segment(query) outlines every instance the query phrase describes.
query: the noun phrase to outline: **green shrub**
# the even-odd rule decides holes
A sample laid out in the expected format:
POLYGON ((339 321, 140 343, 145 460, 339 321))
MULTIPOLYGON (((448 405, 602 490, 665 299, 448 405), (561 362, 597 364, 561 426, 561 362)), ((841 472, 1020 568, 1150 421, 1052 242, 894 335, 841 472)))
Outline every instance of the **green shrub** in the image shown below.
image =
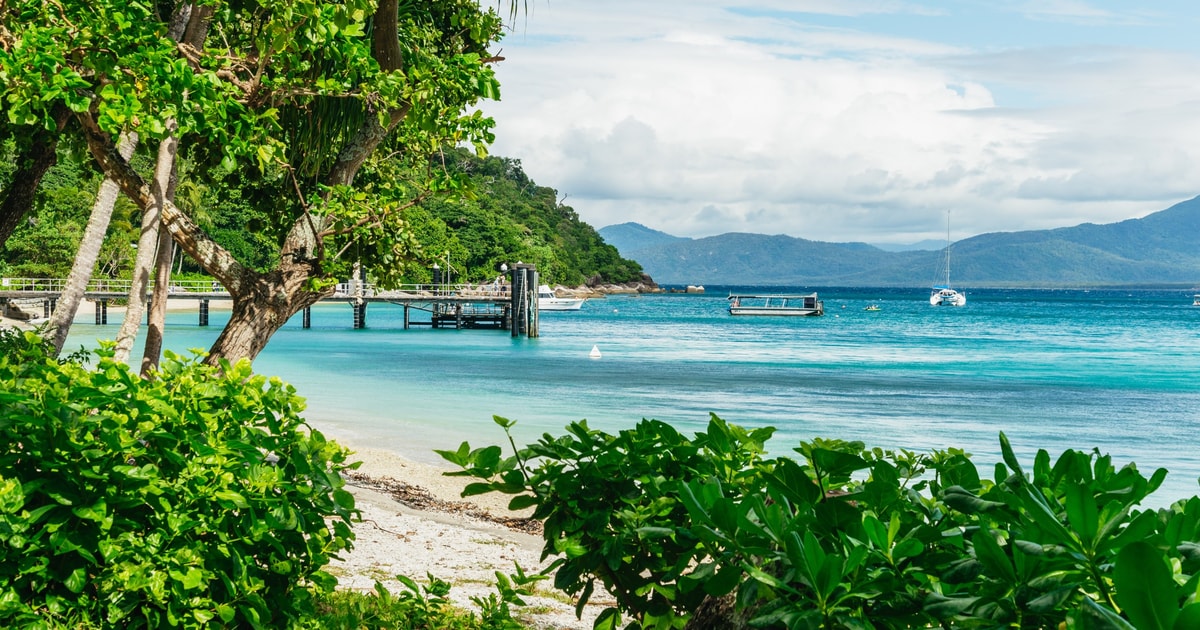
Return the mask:
POLYGON ((420 585, 414 580, 403 575, 397 576, 403 589, 395 595, 377 581, 373 593, 338 591, 322 594, 318 599, 318 613, 307 626, 321 630, 520 630, 525 627, 512 617, 512 608, 526 606, 523 596, 532 594, 536 583, 545 577, 541 575, 527 575, 518 564, 515 573, 506 575, 496 571, 495 593, 470 598, 479 608, 479 615, 457 608, 447 596, 452 585, 427 573, 428 585, 420 585))
POLYGON ((154 379, 145 381, 102 348, 96 370, 48 358, 38 337, 28 332, 20 340, 9 337, 0 357, 0 627, 40 626, 44 619, 81 619, 109 627, 140 628, 223 626, 286 627, 313 610, 311 591, 331 590, 337 580, 321 570, 335 554, 351 547, 354 498, 342 488, 347 451, 308 427, 299 416, 304 402, 288 384, 253 374, 249 363, 223 364, 219 370, 169 354, 154 379))
MULTIPOLYGON (((1068 449, 1055 461, 1042 449, 1027 474, 1001 432, 1002 462, 995 465, 990 479, 981 476, 967 454, 955 449, 924 454, 867 448, 860 442, 817 439, 794 448, 799 457, 761 458, 769 428, 750 433, 713 416, 707 430, 688 440, 660 422, 647 421, 613 436, 574 422, 563 437, 546 436, 505 459, 497 446, 440 452, 482 482, 469 485, 466 493, 501 492, 514 494, 513 507, 535 506, 535 517, 545 519, 546 556, 557 556, 555 585, 585 602, 597 584, 613 594, 618 605, 602 614, 596 626, 616 629, 622 614, 632 618, 627 628, 679 628, 713 611, 700 627, 823 628, 1090 628, 1184 630, 1200 626, 1200 498, 1181 499, 1168 509, 1142 510, 1136 508, 1164 481, 1165 469, 1144 478, 1133 463, 1117 469, 1108 456, 1068 449)), ((495 419, 508 432, 512 421, 495 419)))

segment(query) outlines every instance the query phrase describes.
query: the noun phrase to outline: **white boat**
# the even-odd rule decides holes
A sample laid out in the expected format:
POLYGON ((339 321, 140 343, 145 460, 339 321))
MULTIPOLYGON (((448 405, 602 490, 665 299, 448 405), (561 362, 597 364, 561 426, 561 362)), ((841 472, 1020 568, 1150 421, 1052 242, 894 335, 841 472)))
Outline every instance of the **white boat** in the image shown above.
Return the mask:
POLYGON ((547 285, 540 285, 538 292, 538 307, 539 311, 571 311, 580 310, 587 298, 563 298, 557 297, 553 290, 547 285))
POLYGON ((732 294, 728 297, 730 315, 769 316, 819 316, 824 314, 823 302, 818 299, 817 293, 810 294, 732 294))
POLYGON ((943 264, 945 275, 944 284, 935 285, 932 289, 930 297, 930 304, 934 306, 966 306, 966 296, 952 288, 950 281, 950 260, 951 248, 949 218, 949 212, 947 218, 947 242, 943 264))
POLYGON ((1195 294, 1194 297, 1193 305, 1196 306, 1200 306, 1200 294, 1195 294))

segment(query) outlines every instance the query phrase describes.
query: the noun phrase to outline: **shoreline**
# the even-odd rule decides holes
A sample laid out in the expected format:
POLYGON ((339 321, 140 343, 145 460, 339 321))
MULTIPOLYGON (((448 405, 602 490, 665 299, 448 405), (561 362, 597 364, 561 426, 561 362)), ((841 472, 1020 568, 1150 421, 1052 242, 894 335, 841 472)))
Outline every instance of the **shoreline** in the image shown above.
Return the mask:
MULTIPOLYGON (((9 317, 3 314, 3 309, 0 309, 0 328, 15 328, 25 330, 30 330, 46 322, 47 318, 36 318, 29 320, 9 317)), ((93 322, 92 316, 95 311, 95 302, 83 298, 77 308, 72 322, 86 324, 93 322)), ((196 300, 185 299, 167 300, 167 312, 179 312, 196 311, 198 307, 196 300)), ((116 325, 118 330, 126 310, 126 306, 114 305, 108 305, 107 310, 109 325, 116 325)), ((232 310, 232 299, 213 299, 208 302, 210 311, 232 310)), ((141 325, 145 325, 144 320, 141 325)))
MULTIPOLYGON (((478 611, 471 598, 494 594, 495 573, 515 573, 514 561, 530 576, 546 567, 551 562, 541 560, 542 537, 495 522, 502 519, 522 520, 530 512, 514 513, 507 510, 508 495, 492 494, 463 498, 459 495, 471 478, 442 476, 452 468, 417 462, 392 451, 359 446, 328 436, 353 452, 349 460, 363 462, 358 470, 347 473, 347 490, 353 494, 362 519, 353 526, 356 538, 353 549, 329 565, 328 571, 338 577, 340 590, 372 591, 377 580, 394 594, 404 589, 395 576, 400 574, 426 585, 427 574, 453 584, 448 598, 461 608, 478 611)), ((551 587, 553 576, 537 585, 533 596, 523 597, 528 606, 513 609, 514 617, 538 630, 590 629, 600 610, 614 603, 605 593, 595 593, 583 611, 582 619, 576 619, 574 602, 551 587)))

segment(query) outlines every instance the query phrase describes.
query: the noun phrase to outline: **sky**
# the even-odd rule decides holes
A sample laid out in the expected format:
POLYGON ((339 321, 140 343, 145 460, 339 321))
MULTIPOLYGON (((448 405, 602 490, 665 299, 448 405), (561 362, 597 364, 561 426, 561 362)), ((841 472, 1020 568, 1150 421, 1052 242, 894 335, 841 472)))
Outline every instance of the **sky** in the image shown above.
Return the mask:
POLYGON ((632 221, 679 236, 700 237, 732 232, 783 234, 817 241, 904 244, 928 240, 959 239, 979 234, 1106 223, 1141 217, 1200 194, 1200 3, 1191 0, 1102 1, 1086 0, 516 0, 521 10, 498 47, 501 100, 481 107, 497 124, 491 154, 520 160, 527 174, 596 228, 632 221))

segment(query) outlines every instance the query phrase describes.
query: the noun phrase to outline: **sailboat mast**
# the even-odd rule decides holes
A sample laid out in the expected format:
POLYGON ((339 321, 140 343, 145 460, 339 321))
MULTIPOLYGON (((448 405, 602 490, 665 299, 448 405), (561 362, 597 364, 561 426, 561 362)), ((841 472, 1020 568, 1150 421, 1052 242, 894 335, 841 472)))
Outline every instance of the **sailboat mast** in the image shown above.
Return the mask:
POLYGON ((947 231, 946 262, 946 288, 950 287, 950 252, 951 247, 950 234, 950 212, 948 209, 947 214, 947 231))

